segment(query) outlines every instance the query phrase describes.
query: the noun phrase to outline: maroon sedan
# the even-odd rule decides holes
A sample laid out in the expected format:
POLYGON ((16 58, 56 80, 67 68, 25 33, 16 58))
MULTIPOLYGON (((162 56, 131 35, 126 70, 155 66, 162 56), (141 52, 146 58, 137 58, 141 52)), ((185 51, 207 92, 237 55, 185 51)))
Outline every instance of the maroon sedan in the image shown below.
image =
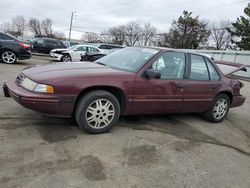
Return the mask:
POLYGON ((244 65, 228 63, 229 62, 215 62, 206 56, 174 49, 152 48, 128 47, 117 51, 94 62, 78 62, 56 63, 26 68, 18 76, 16 80, 5 83, 3 87, 4 91, 6 97, 11 97, 25 107, 46 114, 50 114, 62 117, 74 117, 80 127, 91 133, 101 133, 110 130, 114 124, 118 121, 120 115, 145 114, 168 113, 177 113, 198 112, 203 114, 206 119, 212 122, 219 122, 223 120, 228 112, 229 108, 240 106, 244 103, 246 97, 240 96, 240 90, 243 85, 240 81, 232 78, 230 74, 238 70, 244 69, 244 65))

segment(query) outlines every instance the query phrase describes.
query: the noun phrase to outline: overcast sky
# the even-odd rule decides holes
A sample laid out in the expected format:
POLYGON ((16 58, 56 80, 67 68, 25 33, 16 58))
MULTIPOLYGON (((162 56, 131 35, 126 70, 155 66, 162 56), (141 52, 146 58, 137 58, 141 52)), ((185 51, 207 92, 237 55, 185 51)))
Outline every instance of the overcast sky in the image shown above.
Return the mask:
POLYGON ((161 32, 165 32, 170 28, 172 21, 180 16, 184 10, 192 11, 194 16, 199 15, 201 19, 205 19, 211 22, 216 22, 220 20, 229 20, 234 21, 238 17, 243 14, 243 10, 250 1, 250 0, 0 0, 0 24, 11 20, 14 16, 21 15, 28 19, 32 17, 40 19, 51 18, 53 21, 53 27, 55 31, 64 32, 67 37, 68 34, 71 12, 75 11, 75 15, 73 21, 73 29, 72 38, 80 38, 84 31, 100 33, 110 27, 125 23, 129 21, 146 22, 150 22, 161 32))

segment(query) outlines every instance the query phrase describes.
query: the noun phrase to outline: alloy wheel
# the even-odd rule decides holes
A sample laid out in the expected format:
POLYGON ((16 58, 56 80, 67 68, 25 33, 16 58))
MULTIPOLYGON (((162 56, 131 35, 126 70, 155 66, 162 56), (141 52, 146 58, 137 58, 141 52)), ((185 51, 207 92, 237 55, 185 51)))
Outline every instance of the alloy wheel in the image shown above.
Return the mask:
POLYGON ((16 55, 11 51, 5 51, 2 55, 2 60, 6 63, 11 64, 15 62, 16 60, 16 55))
POLYGON ((216 102, 214 106, 213 111, 214 118, 216 118, 218 120, 222 118, 226 115, 228 108, 228 103, 226 99, 220 98, 222 99, 220 99, 216 102))
POLYGON ((64 61, 62 62, 70 62, 71 60, 70 56, 66 55, 67 56, 63 56, 62 60, 64 61))
POLYGON ((109 100, 105 99, 97 99, 90 104, 87 109, 85 115, 86 120, 89 126, 95 129, 100 129, 105 127, 109 125, 113 119, 115 115, 115 108, 113 104, 109 100))

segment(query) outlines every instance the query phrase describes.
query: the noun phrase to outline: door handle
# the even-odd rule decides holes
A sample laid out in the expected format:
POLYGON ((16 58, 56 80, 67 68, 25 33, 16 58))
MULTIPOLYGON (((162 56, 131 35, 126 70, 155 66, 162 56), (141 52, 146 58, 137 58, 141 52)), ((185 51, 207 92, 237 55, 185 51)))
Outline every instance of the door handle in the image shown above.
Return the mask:
POLYGON ((183 89, 184 87, 184 85, 183 84, 179 84, 176 86, 180 89, 183 89))
POLYGON ((218 86, 214 85, 213 84, 212 89, 216 89, 217 87, 218 86))
POLYGON ((177 87, 182 93, 183 91, 184 85, 182 84, 178 84, 177 87))

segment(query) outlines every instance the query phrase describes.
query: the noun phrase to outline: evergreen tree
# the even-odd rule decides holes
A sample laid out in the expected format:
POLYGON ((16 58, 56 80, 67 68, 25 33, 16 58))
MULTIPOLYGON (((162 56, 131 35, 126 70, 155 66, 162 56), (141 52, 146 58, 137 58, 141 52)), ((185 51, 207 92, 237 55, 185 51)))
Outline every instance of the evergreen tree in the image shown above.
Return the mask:
POLYGON ((247 7, 244 9, 244 13, 245 13, 247 17, 241 16, 239 17, 241 18, 237 18, 237 21, 233 23, 232 24, 233 27, 230 29, 229 27, 228 30, 234 38, 232 39, 232 43, 234 44, 241 49, 246 50, 250 50, 250 2, 247 7))
POLYGON ((208 24, 203 21, 199 20, 198 16, 194 18, 192 16, 192 12, 184 11, 183 12, 183 16, 180 16, 178 20, 174 20, 171 27, 170 31, 166 36, 166 42, 170 44, 171 47, 175 48, 179 48, 194 49, 198 48, 199 44, 204 43, 207 41, 210 34, 210 30, 209 30, 207 25, 208 24))

